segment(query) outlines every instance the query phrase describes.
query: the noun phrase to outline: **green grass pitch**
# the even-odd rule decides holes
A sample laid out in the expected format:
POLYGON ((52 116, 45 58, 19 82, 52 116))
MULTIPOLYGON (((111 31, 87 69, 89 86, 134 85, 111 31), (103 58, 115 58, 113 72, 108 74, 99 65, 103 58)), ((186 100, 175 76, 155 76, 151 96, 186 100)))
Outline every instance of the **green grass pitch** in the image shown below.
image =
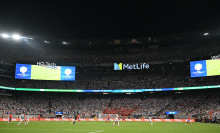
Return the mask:
POLYGON ((185 123, 181 122, 175 122, 177 123, 171 122, 156 122, 152 125, 148 122, 120 122, 120 126, 119 128, 116 124, 112 126, 113 122, 108 123, 102 122, 78 122, 74 125, 71 124, 71 122, 67 121, 63 123, 59 121, 60 122, 48 122, 43 121, 39 122, 30 122, 26 127, 22 122, 20 126, 17 126, 18 122, 13 122, 9 124, 6 122, 0 122, 0 133, 72 133, 125 133, 219 133, 220 131, 220 126, 219 124, 203 123, 194 123, 191 125, 185 125, 185 123))
POLYGON ((61 70, 48 68, 43 66, 32 65, 31 79, 46 80, 60 80, 60 78, 61 70))
POLYGON ((207 76, 218 75, 220 75, 220 60, 207 60, 206 62, 207 72, 207 76))

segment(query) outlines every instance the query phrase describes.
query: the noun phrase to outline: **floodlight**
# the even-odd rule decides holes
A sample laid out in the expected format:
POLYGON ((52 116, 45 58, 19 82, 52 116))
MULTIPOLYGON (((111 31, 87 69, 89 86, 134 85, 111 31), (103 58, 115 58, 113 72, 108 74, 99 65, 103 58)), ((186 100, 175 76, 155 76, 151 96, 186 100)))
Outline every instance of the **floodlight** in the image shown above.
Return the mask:
POLYGON ((7 34, 2 34, 1 36, 4 38, 9 38, 9 35, 7 34))
POLYGON ((45 40, 44 42, 48 44, 51 42, 45 40))
POLYGON ((22 37, 21 36, 17 34, 13 34, 15 35, 12 35, 12 38, 16 40, 18 40, 22 37))
POLYGON ((210 34, 209 33, 205 33, 202 35, 206 36, 210 34))
POLYGON ((29 37, 26 39, 31 40, 35 39, 31 37, 30 39, 29 37))
POLYGON ((69 44, 67 42, 63 41, 62 44, 69 44))

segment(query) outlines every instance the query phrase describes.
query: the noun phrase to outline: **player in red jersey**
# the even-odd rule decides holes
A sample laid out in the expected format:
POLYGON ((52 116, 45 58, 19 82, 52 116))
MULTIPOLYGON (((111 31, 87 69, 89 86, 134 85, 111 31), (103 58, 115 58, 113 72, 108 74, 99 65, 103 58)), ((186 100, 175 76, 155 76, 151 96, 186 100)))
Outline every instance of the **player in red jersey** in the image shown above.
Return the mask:
POLYGON ((77 118, 78 122, 80 122, 80 115, 78 115, 77 118))
POLYGON ((11 123, 12 118, 12 114, 10 114, 8 119, 8 123, 11 123))
POLYGON ((41 118, 40 114, 38 117, 38 121, 40 121, 40 116, 41 118))
POLYGON ((122 121, 125 122, 125 117, 124 115, 122 121))
POLYGON ((189 122, 192 126, 192 122, 190 122, 190 116, 188 114, 188 119, 186 124, 188 125, 189 122))
POLYGON ((110 122, 110 118, 108 114, 108 117, 105 123, 108 122, 109 123, 110 122))

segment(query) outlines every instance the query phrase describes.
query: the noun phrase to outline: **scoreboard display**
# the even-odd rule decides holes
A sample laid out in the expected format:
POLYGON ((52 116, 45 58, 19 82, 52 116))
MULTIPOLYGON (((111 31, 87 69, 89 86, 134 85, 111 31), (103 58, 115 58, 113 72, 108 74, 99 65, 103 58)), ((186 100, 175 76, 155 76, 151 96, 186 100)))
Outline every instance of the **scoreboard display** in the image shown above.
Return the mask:
POLYGON ((50 80, 67 81, 74 81, 75 79, 75 66, 43 66, 27 64, 16 64, 15 77, 17 79, 25 79, 42 80, 50 80))
POLYGON ((191 77, 197 77, 212 76, 220 75, 220 59, 216 59, 212 60, 208 60, 196 61, 190 62, 190 67, 191 77))

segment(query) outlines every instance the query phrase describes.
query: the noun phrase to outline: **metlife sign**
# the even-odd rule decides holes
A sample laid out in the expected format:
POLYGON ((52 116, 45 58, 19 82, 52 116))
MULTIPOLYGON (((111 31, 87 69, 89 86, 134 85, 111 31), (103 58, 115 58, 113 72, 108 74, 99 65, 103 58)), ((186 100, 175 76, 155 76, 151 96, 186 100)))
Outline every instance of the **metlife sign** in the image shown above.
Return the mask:
POLYGON ((114 63, 114 70, 136 70, 149 69, 149 64, 145 63, 137 63, 133 64, 119 63, 114 63))

